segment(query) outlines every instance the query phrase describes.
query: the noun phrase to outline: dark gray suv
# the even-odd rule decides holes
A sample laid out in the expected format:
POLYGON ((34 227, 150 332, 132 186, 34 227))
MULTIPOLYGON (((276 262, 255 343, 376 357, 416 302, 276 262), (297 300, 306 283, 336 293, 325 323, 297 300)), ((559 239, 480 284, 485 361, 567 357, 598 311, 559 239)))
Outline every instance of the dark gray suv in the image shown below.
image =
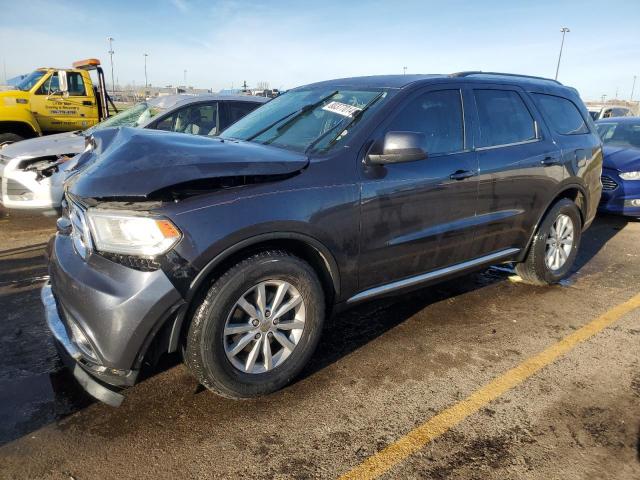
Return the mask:
POLYGON ((341 308, 384 295, 395 294, 496 263, 514 262, 522 279, 533 284, 553 284, 568 274, 574 262, 582 233, 593 220, 601 193, 602 146, 590 116, 575 90, 548 79, 494 73, 468 72, 449 75, 383 76, 333 80, 294 89, 255 110, 214 139, 126 128, 96 132, 79 162, 84 169, 66 182, 66 209, 50 247, 50 282, 41 291, 49 325, 81 384, 96 397, 115 406, 123 399, 119 389, 134 384, 143 365, 152 364, 166 352, 180 352, 191 371, 204 386, 222 395, 237 398, 266 394, 284 386, 298 374, 316 348, 325 317, 341 308))

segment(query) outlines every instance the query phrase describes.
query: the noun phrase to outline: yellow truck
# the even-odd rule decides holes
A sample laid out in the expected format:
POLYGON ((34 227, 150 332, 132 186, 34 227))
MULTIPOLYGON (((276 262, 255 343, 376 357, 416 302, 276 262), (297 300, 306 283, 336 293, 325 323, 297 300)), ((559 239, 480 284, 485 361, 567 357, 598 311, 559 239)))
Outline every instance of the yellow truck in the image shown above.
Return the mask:
POLYGON ((78 130, 83 130, 110 116, 109 103, 115 108, 107 93, 102 69, 98 59, 87 59, 73 63, 73 69, 38 68, 22 80, 14 90, 0 92, 0 145, 50 133, 78 130), (94 84, 90 75, 91 70, 97 73, 97 85, 94 84))

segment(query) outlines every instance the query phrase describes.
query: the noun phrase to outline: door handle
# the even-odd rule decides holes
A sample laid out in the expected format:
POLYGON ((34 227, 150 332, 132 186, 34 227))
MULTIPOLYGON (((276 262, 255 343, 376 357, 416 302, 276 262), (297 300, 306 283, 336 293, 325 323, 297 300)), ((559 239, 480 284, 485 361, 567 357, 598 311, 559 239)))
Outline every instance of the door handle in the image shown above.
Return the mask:
POLYGON ((476 175, 476 172, 467 170, 458 170, 450 175, 449 178, 452 180, 461 180, 472 177, 476 175))
POLYGON ((94 104, 90 101, 83 101, 82 104, 84 106, 91 106, 94 104))
POLYGON ((541 159, 541 164, 544 166, 549 166, 558 165, 561 163, 559 157, 553 156, 546 156, 542 161, 541 159))

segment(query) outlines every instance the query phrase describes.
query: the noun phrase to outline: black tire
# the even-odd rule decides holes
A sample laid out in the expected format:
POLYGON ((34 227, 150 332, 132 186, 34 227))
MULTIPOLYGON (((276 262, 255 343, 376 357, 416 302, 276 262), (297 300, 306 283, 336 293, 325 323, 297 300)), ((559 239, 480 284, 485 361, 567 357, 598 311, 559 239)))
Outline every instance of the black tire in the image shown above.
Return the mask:
POLYGON ((561 199, 550 208, 537 230, 526 258, 523 262, 516 265, 516 271, 525 283, 536 285, 547 285, 559 282, 569 274, 576 258, 581 238, 582 224, 580 213, 575 203, 568 199, 561 199), (547 266, 545 259, 548 238, 552 227, 560 215, 566 215, 571 219, 574 231, 573 242, 570 252, 565 262, 560 268, 553 270, 547 266))
POLYGON ((12 133, 0 133, 0 147, 4 144, 14 143, 20 141, 24 139, 22 136, 12 133))
POLYGON ((284 251, 271 250, 252 255, 229 269, 213 283, 194 313, 186 338, 185 363, 200 383, 210 390, 224 397, 236 399, 253 397, 267 394, 280 389, 289 383, 297 376, 313 354, 321 334, 325 311, 325 301, 323 289, 314 270, 304 261, 284 251), (281 365, 262 373, 243 373, 233 365, 224 350, 224 331, 225 323, 236 303, 245 292, 264 280, 283 280, 294 286, 303 298, 305 311, 305 325, 301 336, 291 354, 281 365))

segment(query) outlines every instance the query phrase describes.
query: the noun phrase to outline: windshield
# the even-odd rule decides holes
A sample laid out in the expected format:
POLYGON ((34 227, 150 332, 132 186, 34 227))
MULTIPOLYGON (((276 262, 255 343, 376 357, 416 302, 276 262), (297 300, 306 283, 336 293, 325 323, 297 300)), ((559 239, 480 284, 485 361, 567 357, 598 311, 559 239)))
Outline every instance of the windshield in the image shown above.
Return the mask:
POLYGON ((36 83, 45 75, 46 71, 37 70, 32 72, 19 83, 15 86, 18 90, 27 91, 31 90, 36 83))
POLYGON ((605 145, 612 145, 626 147, 640 148, 640 121, 632 122, 627 121, 623 122, 600 122, 596 124, 598 132, 602 140, 605 145))
POLYGON ((221 134, 222 138, 243 140, 276 146, 302 152, 310 150, 326 150, 343 141, 368 108, 378 108, 386 100, 388 92, 383 90, 350 90, 325 87, 313 89, 291 91, 276 98, 251 113, 228 128, 221 134))
POLYGON ((130 127, 135 127, 139 126, 160 113, 164 112, 166 110, 155 106, 150 105, 145 102, 141 102, 101 122, 88 130, 87 133, 88 133, 105 128, 114 127, 121 127, 125 126, 130 127))

